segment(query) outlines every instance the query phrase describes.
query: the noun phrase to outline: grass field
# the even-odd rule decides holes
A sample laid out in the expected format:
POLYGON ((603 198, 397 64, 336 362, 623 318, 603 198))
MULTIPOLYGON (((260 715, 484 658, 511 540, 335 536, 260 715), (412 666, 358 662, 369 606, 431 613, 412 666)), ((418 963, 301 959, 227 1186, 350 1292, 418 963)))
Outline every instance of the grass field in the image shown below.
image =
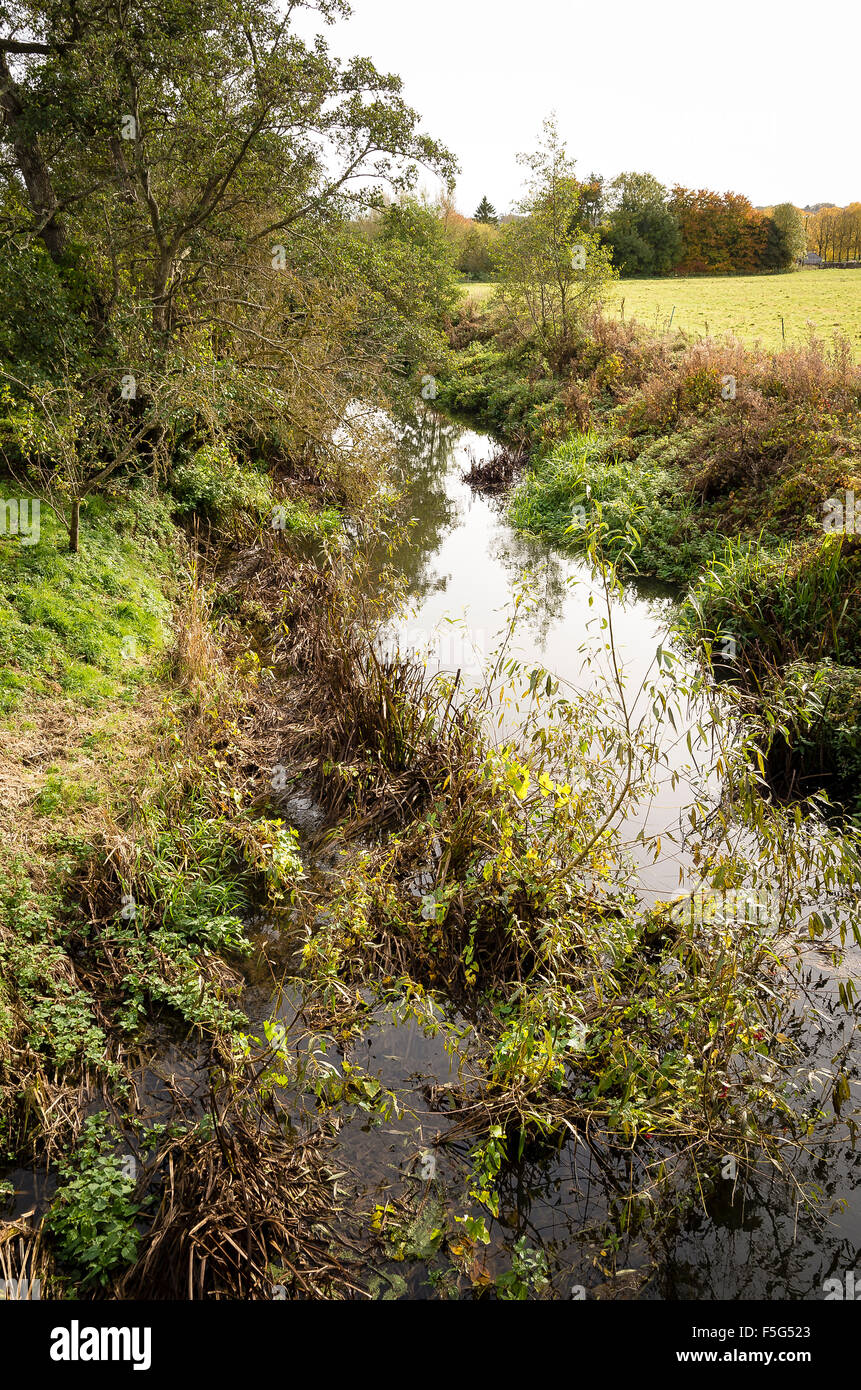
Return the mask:
POLYGON ((478 281, 462 281, 461 288, 465 297, 471 297, 481 302, 488 298, 492 292, 495 286, 492 282, 478 281))
MULTIPOLYGON (((618 281, 612 287, 606 302, 606 312, 640 320, 647 328, 666 329, 672 316, 672 326, 697 337, 731 332, 748 343, 759 339, 767 349, 780 348, 783 342, 781 320, 783 314, 787 345, 806 340, 811 320, 819 337, 830 339, 837 330, 849 336, 856 358, 861 358, 861 270, 807 270, 781 275, 730 277, 700 277, 618 281)), ((492 291, 492 283, 464 284, 464 292, 483 301, 492 291)))

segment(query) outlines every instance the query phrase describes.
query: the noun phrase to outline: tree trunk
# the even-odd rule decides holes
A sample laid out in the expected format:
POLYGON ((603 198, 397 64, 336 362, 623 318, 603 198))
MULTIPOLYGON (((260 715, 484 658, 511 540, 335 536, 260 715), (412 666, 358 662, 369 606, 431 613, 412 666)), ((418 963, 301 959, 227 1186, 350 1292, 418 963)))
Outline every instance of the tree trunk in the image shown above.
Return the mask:
POLYGON ((50 177, 37 136, 26 131, 24 106, 9 70, 5 54, 0 51, 0 109, 3 113, 7 130, 10 135, 16 162, 26 187, 32 210, 39 224, 39 235, 52 258, 56 261, 61 260, 66 244, 65 229, 55 216, 57 204, 50 177))
POLYGON ((71 518, 69 528, 69 553, 73 554, 77 554, 79 550, 80 501, 76 498, 72 503, 72 507, 71 518))

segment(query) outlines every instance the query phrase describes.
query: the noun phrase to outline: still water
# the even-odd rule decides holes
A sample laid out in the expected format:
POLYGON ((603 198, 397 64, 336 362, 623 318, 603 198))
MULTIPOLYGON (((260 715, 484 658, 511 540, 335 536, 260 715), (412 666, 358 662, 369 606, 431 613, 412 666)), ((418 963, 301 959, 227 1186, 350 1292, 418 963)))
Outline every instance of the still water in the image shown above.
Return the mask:
MULTIPOLYGON (((431 415, 401 427, 400 454, 405 479, 402 538, 395 546, 394 565, 405 577, 410 601, 390 628, 393 642, 424 657, 430 670, 461 672, 464 683, 478 685, 494 660, 512 617, 514 594, 528 585, 530 605, 523 604, 505 652, 522 662, 526 673, 539 666, 559 680, 561 693, 592 691, 610 700, 615 693, 613 663, 606 649, 606 598, 589 565, 513 530, 506 518, 506 499, 476 492, 462 479, 472 459, 484 460, 495 452, 494 440, 431 415)), ((627 816, 622 843, 637 866, 642 900, 678 895, 689 860, 684 853, 682 816, 698 791, 717 793, 719 781, 707 773, 717 754, 694 733, 691 754, 685 737, 698 721, 708 724, 705 709, 683 700, 676 712, 676 730, 666 718, 648 723, 663 760, 654 768, 654 790, 627 816), (656 864, 636 836, 641 832, 661 836, 663 852, 656 864)), ((695 676, 669 631, 673 598, 665 588, 653 583, 638 590, 628 585, 621 600, 613 601, 613 631, 616 660, 625 680, 625 696, 634 723, 648 713, 649 701, 643 686, 662 679, 655 655, 659 647, 674 655, 677 680, 695 676)), ((502 738, 515 737, 529 706, 520 699, 517 711, 512 704, 495 708, 489 734, 502 738)))
MULTIPOLYGON (((794 1165, 796 1180, 817 1187, 823 1199, 814 1217, 783 1178, 767 1169, 705 1201, 695 1197, 670 1230, 624 1237, 615 1249, 613 1209, 627 1182, 624 1168, 611 1172, 582 1144, 566 1143, 558 1153, 522 1162, 511 1171, 498 1220, 488 1218, 492 1239, 486 1256, 490 1278, 509 1269, 516 1241, 545 1258, 551 1298, 566 1299, 581 1285, 587 1297, 698 1299, 822 1299, 824 1279, 861 1268, 861 1158, 837 1119, 827 1141, 794 1165)), ((423 652, 430 668, 470 675, 478 682, 508 620, 513 593, 528 575, 535 603, 516 629, 512 652, 529 666, 540 665, 574 689, 587 689, 607 672, 599 623, 604 597, 586 565, 516 534, 507 523, 504 501, 476 494, 462 480, 472 458, 488 457, 493 441, 429 414, 401 429, 400 456, 404 487, 401 522, 389 539, 387 558, 404 577, 409 600, 388 631, 387 642, 423 652)), ((352 1208, 365 1219, 375 1205, 392 1201, 418 1213, 414 1245, 442 1216, 463 1211, 466 1144, 437 1150, 435 1182, 421 1179, 422 1152, 448 1122, 428 1100, 462 1062, 469 1072, 469 1036, 461 1059, 449 1057, 414 1024, 393 1026, 381 1018, 351 1055, 396 1092, 405 1111, 398 1119, 377 1127, 361 1116, 345 1121, 337 1152, 349 1177, 352 1208)), ((699 711, 694 707, 676 731, 666 726, 660 732, 668 767, 654 793, 623 827, 645 900, 678 894, 687 865, 680 819, 696 789, 717 790, 706 745, 696 740, 693 749, 704 775, 697 776, 684 740, 699 711), (643 857, 635 836, 643 826, 662 835, 664 847, 657 864, 643 857)), ((815 1093, 817 1066, 828 1070, 840 1041, 852 1039, 854 1021, 836 1001, 836 973, 819 962, 813 949, 806 959, 804 987, 783 1028, 802 1043, 815 1093)), ((652 670, 657 646, 673 647, 668 635, 671 601, 667 593, 630 589, 613 612, 618 655, 632 693, 652 670)), ((375 1276, 377 1297, 440 1297, 444 1260, 427 1257, 391 1263, 375 1276)), ((514 733, 519 715, 502 709, 501 736, 514 733)), ((280 1015, 288 1021, 297 1006, 294 994, 279 1000, 280 1015)), ((854 1042, 847 1071, 857 1076, 854 1042)))

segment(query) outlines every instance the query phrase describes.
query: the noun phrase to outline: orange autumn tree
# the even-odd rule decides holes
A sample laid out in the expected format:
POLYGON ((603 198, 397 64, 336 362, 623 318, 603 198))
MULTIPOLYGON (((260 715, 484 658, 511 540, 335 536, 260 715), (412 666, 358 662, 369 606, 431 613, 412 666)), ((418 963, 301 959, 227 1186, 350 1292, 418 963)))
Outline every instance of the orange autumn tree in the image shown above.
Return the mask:
POLYGON ((769 236, 769 218, 754 208, 746 196, 730 192, 721 194, 708 190, 690 190, 678 185, 673 190, 671 206, 678 219, 682 237, 681 259, 676 267, 677 274, 754 273, 764 268, 769 236))

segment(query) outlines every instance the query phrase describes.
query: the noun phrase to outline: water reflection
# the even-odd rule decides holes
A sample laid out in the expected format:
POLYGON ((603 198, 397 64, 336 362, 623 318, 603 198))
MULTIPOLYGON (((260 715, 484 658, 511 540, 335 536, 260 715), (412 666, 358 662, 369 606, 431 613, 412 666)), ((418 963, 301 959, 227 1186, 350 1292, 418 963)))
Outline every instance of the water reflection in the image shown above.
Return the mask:
MULTIPOLYGON (((794 1165, 794 1184, 772 1170, 756 1171, 743 1183, 722 1182, 704 1193, 698 1175, 691 1171, 686 1204, 671 1227, 651 1228, 647 1221, 612 1250, 620 1227, 615 1219, 631 1183, 643 1179, 622 1155, 616 1167, 581 1141, 567 1141, 557 1152, 525 1155, 505 1173, 499 1219, 491 1221, 490 1276, 510 1268, 512 1251, 520 1238, 546 1255, 550 1297, 566 1300, 579 1285, 590 1299, 821 1299, 825 1279, 861 1269, 861 1159, 848 1126, 836 1119, 831 1132, 794 1165), (817 1190, 821 1199, 815 1211, 803 1201, 804 1189, 817 1190)), ((511 531, 502 501, 474 494, 461 478, 471 455, 485 457, 493 442, 427 413, 401 425, 400 463, 403 494, 392 536, 377 560, 394 566, 404 578, 410 604, 393 622, 389 638, 403 647, 424 647, 431 670, 470 670, 476 677, 500 638, 514 588, 530 576, 533 602, 517 631, 514 650, 527 664, 540 664, 578 689, 593 689, 602 671, 601 639, 594 622, 603 597, 587 566, 511 531)), ((340 1154, 353 1176, 354 1210, 366 1214, 377 1202, 416 1200, 416 1154, 450 1123, 430 1097, 451 1079, 451 1064, 438 1038, 379 1019, 355 1050, 356 1060, 399 1094, 402 1112, 393 1122, 373 1127, 362 1114, 344 1122, 338 1141, 340 1154)), ((800 1045, 799 1092, 815 1108, 837 1047, 852 1035, 855 1020, 837 1003, 835 973, 822 967, 811 950, 801 988, 783 1027, 800 1045)), ((668 600, 660 590, 629 590, 613 617, 618 650, 633 691, 652 670, 657 643, 667 644, 668 600)), ((661 731, 669 767, 651 801, 637 810, 625 827, 636 858, 638 830, 672 832, 693 797, 684 741, 697 711, 688 711, 688 721, 661 731)), ((666 840, 658 863, 637 860, 643 897, 675 895, 688 862, 680 833, 675 846, 666 840)), ((466 1144, 438 1150, 440 1200, 451 1214, 463 1210, 466 1144)), ((404 1298, 434 1297, 439 1264, 428 1258, 392 1266, 391 1288, 404 1298)), ((844 1065, 851 1076, 857 1074, 854 1043, 844 1065)), ((707 767, 710 750, 694 744, 707 767)))
MULTIPOLYGON (((507 652, 530 668, 541 665, 573 691, 602 691, 612 686, 613 669, 600 628, 606 609, 603 590, 586 563, 518 533, 507 523, 505 499, 477 494, 462 480, 472 458, 485 458, 495 449, 493 440, 428 413, 400 425, 399 461, 402 491, 393 544, 379 549, 378 566, 388 561, 404 579, 409 601, 391 625, 389 642, 422 655, 431 671, 461 672, 467 684, 479 685, 504 637, 516 590, 529 591, 507 652)), ((625 825, 625 847, 639 868, 642 897, 671 896, 680 891, 679 871, 690 867, 682 845, 682 814, 702 789, 717 790, 717 780, 706 775, 715 754, 695 735, 693 766, 684 735, 698 722, 699 712, 684 706, 677 731, 666 719, 654 732, 667 766, 656 769, 659 784, 654 794, 632 810, 625 825), (666 851, 657 864, 638 837, 660 835, 666 851)), ((629 588, 614 607, 613 624, 617 653, 636 718, 647 708, 637 691, 658 673, 655 662, 657 646, 674 653, 680 674, 694 674, 668 634, 667 592, 653 585, 649 590, 629 588)), ((500 706, 492 734, 506 739, 517 731, 523 714, 512 704, 500 706)))

